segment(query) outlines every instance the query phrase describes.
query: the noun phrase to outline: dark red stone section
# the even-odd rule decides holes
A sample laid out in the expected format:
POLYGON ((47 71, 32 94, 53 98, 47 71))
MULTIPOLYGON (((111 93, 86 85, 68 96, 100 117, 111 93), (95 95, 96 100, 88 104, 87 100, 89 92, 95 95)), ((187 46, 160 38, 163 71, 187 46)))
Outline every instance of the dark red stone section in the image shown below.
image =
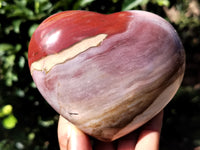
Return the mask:
POLYGON ((131 13, 127 12, 121 12, 108 15, 101 14, 93 12, 85 11, 64 11, 66 12, 61 12, 51 16, 42 22, 36 30, 33 35, 30 42, 28 55, 29 61, 29 67, 33 62, 38 60, 48 55, 60 52, 61 51, 86 38, 94 36, 103 33, 108 34, 108 36, 115 34, 120 33, 125 31, 131 15, 131 13))

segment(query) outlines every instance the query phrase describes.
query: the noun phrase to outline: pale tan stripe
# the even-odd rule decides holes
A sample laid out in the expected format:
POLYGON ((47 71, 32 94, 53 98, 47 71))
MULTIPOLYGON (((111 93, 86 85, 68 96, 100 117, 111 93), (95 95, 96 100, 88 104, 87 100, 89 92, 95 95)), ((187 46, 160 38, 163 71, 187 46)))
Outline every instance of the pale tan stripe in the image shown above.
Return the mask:
POLYGON ((88 38, 81 41, 71 47, 64 50, 59 53, 54 54, 50 55, 47 56, 31 64, 31 73, 35 70, 43 71, 47 73, 48 72, 52 69, 55 65, 63 63, 67 60, 72 58, 85 51, 92 47, 98 46, 107 36, 107 34, 100 34, 93 37, 88 38))

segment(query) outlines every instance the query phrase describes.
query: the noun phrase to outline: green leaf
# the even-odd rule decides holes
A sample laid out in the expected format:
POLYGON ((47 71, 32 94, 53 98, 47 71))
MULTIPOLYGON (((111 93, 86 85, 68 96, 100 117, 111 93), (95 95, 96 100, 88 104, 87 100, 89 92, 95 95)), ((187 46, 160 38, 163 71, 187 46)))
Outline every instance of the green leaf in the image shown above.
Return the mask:
POLYGON ((40 11, 43 12, 52 8, 52 3, 45 1, 40 5, 40 11))
POLYGON ((137 6, 146 4, 148 1, 149 0, 124 0, 123 4, 122 5, 122 11, 130 10, 137 7, 137 6))
POLYGON ((96 0, 79 0, 74 4, 73 8, 74 10, 78 9, 83 8, 95 1, 96 0))
POLYGON ((7 116, 7 117, 3 119, 2 124, 5 129, 12 129, 16 126, 17 122, 17 118, 13 115, 11 115, 7 116))
POLYGON ((22 56, 20 56, 18 64, 20 68, 24 68, 25 64, 25 58, 22 56))
POLYGON ((31 37, 34 32, 39 25, 37 24, 33 24, 29 29, 28 33, 30 37, 31 37))
POLYGON ((36 84, 33 82, 31 82, 30 85, 32 88, 36 88, 36 84))
POLYGON ((48 127, 53 125, 55 123, 54 120, 42 120, 40 117, 39 120, 39 124, 44 127, 48 127))
POLYGON ((6 105, 2 108, 2 112, 4 116, 7 115, 11 114, 13 109, 12 105, 6 105))
POLYGON ((34 140, 35 136, 35 133, 32 132, 28 134, 28 140, 30 141, 34 140))
POLYGON ((15 4, 20 7, 26 7, 28 1, 26 0, 14 0, 15 4))
POLYGON ((16 44, 15 48, 15 52, 17 52, 21 50, 22 46, 21 44, 16 44))
POLYGON ((11 50, 15 47, 14 46, 8 43, 1 43, 0 46, 0 56, 2 52, 3 53, 5 51, 11 50))
POLYGON ((19 89, 16 90, 16 95, 19 97, 24 97, 25 96, 25 92, 23 90, 19 89))
POLYGON ((5 75, 6 85, 8 86, 12 86, 13 82, 14 81, 18 81, 18 76, 11 71, 13 70, 8 70, 5 75))
POLYGON ((168 0, 156 0, 157 4, 160 6, 164 6, 169 7, 170 3, 170 1, 168 0))
POLYGON ((7 51, 7 54, 12 54, 17 52, 20 51, 22 46, 20 45, 22 44, 16 44, 16 46, 13 45, 8 43, 0 43, 0 56, 3 56, 7 51))
POLYGON ((24 19, 28 19, 26 18, 31 19, 29 18, 34 16, 34 12, 30 9, 26 7, 16 6, 18 5, 12 5, 11 7, 10 5, 10 9, 12 6, 12 13, 8 13, 7 16, 7 17, 12 18, 10 17, 15 17, 19 18, 19 17, 24 19))
POLYGON ((12 55, 10 55, 5 58, 5 62, 4 67, 7 68, 14 66, 14 62, 16 57, 13 53, 12 55))
POLYGON ((40 4, 38 0, 35 0, 34 7, 35 5, 35 13, 39 14, 37 13, 39 13, 40 4))
POLYGON ((83 7, 85 7, 94 1, 96 0, 81 0, 80 2, 80 6, 83 7))
POLYGON ((20 19, 16 20, 15 20, 12 22, 14 31, 15 33, 19 33, 20 31, 20 26, 23 21, 20 19))

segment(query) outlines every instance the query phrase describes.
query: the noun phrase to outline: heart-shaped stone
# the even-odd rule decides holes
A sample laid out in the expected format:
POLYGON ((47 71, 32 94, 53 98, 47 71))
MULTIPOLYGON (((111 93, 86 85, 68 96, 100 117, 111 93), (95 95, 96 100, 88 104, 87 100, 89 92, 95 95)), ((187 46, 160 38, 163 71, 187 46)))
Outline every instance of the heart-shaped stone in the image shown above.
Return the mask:
POLYGON ((106 15, 93 12, 83 11, 64 11, 51 16, 41 23, 32 36, 29 47, 28 57, 31 74, 37 87, 43 96, 56 111, 84 132, 103 141, 111 141, 121 137, 136 129, 148 121, 163 109, 175 94, 181 83, 183 77, 185 66, 185 55, 183 47, 177 34, 174 29, 167 21, 156 15, 148 12, 140 11, 127 11, 106 15))

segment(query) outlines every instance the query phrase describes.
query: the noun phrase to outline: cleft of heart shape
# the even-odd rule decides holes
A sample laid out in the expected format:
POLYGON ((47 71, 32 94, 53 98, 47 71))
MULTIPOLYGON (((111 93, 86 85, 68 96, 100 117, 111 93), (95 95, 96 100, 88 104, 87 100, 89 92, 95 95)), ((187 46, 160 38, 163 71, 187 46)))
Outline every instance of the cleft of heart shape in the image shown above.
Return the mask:
POLYGON ((87 134, 103 141, 112 141, 121 137, 131 132, 144 124, 156 115, 166 106, 176 93, 182 81, 185 68, 185 55, 183 46, 174 28, 166 21, 162 18, 154 14, 143 11, 125 11, 107 15, 86 11, 80 11, 65 11, 52 15, 41 23, 32 36, 29 46, 28 57, 30 72, 37 87, 44 98, 55 110, 78 128, 87 134))

